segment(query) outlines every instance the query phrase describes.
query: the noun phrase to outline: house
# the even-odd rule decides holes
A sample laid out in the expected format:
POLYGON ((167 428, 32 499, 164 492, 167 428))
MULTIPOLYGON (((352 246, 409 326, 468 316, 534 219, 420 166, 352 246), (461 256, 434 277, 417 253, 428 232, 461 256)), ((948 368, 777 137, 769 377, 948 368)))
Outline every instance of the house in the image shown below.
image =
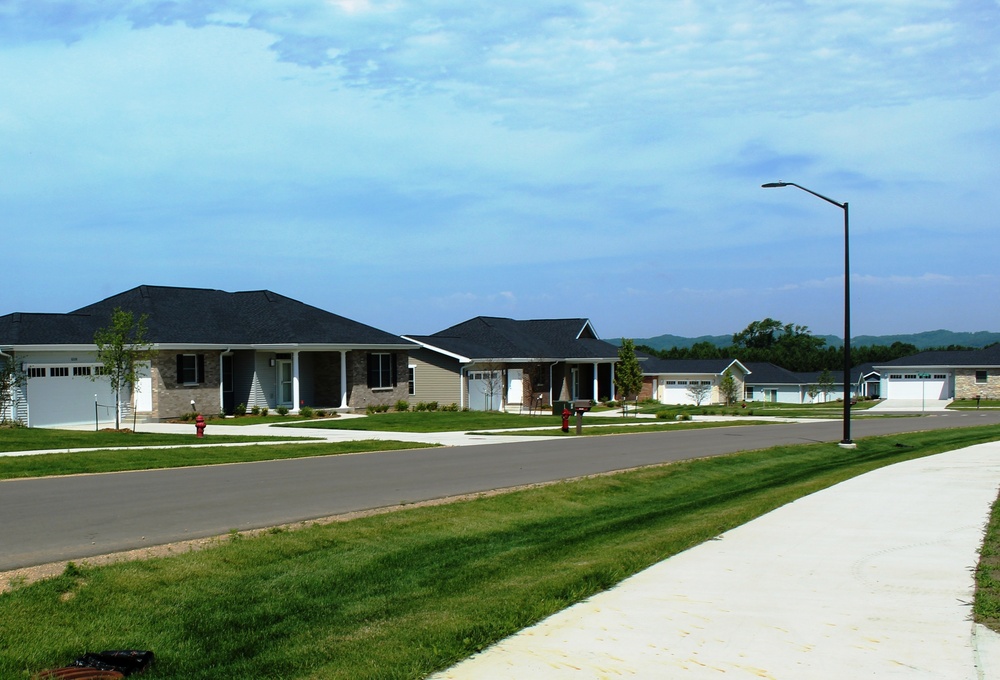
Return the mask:
POLYGON ((887 362, 875 367, 881 374, 881 394, 883 398, 897 400, 933 400, 974 399, 978 396, 984 399, 1000 399, 1000 345, 994 345, 986 348, 973 350, 945 350, 927 351, 887 362))
POLYGON ((790 371, 769 362, 749 362, 745 365, 750 372, 745 381, 744 400, 778 403, 800 404, 809 403, 813 400, 809 395, 809 384, 801 374, 790 371))
POLYGON ((618 358, 618 347, 599 339, 589 320, 581 318, 525 320, 479 316, 430 335, 403 335, 404 339, 420 346, 409 354, 410 399, 417 402, 435 402, 476 410, 531 409, 547 407, 558 401, 614 399, 614 365, 618 358))
POLYGON ((66 314, 14 313, 0 317, 0 353, 13 357, 26 376, 25 386, 5 408, 29 426, 49 426, 114 421, 106 412, 115 402, 108 382, 101 379, 94 332, 109 325, 113 310, 117 308, 147 317, 147 339, 152 346, 153 358, 142 367, 142 377, 126 400, 131 411, 145 419, 169 419, 195 410, 202 413, 232 413, 237 404, 275 408, 283 406, 295 413, 301 405, 360 410, 373 403, 391 403, 406 398, 407 351, 415 346, 399 337, 266 290, 238 292, 142 285, 66 314))
POLYGON ((735 385, 734 393, 739 399, 744 391, 744 383, 749 373, 749 369, 735 359, 676 359, 670 360, 660 359, 645 353, 636 353, 646 359, 641 363, 644 380, 639 399, 652 399, 664 404, 697 404, 722 403, 726 401, 721 389, 722 380, 727 371, 732 375, 735 385))
MULTIPOLYGON (((768 362, 749 362, 745 365, 750 371, 745 388, 745 400, 777 403, 804 404, 841 400, 844 394, 843 371, 829 371, 831 391, 825 394, 821 390, 822 371, 808 372, 793 372, 768 362)), ((853 368, 851 372, 851 397, 861 396, 871 398, 878 398, 879 373, 869 363, 853 368)))

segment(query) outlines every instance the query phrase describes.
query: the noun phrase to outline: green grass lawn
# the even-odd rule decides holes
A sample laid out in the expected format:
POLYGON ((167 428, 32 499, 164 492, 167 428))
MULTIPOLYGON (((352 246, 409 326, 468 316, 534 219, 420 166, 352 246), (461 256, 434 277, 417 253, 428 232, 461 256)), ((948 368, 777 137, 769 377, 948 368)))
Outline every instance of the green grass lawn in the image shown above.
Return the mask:
MULTIPOLYGON (((104 447, 132 447, 174 445, 184 445, 193 446, 210 444, 273 441, 273 436, 218 435, 208 428, 206 438, 198 439, 192 422, 190 434, 168 434, 164 433, 66 430, 43 428, 0 428, 0 452, 6 452, 104 447)), ((289 432, 290 436, 278 439, 294 440, 309 439, 308 437, 296 437, 289 432)))
POLYGON ((154 650, 158 659, 144 678, 366 679, 422 678, 651 565, 806 494, 884 465, 998 438, 997 427, 978 427, 861 439, 850 453, 834 444, 815 444, 736 454, 563 483, 442 506, 415 508, 346 522, 247 538, 231 537, 210 550, 100 567, 69 565, 63 575, 0 594, 0 678, 28 678, 40 669, 61 665, 90 649, 134 648, 154 650))
POLYGON ((1000 400, 991 400, 983 399, 977 404, 976 400, 955 400, 950 403, 947 408, 964 410, 968 409, 975 410, 978 408, 986 408, 993 409, 1000 408, 1000 400))
POLYGON ((741 419, 737 421, 711 422, 670 421, 643 419, 629 419, 623 423, 621 419, 605 418, 587 420, 585 416, 580 435, 576 434, 575 421, 571 419, 569 432, 563 432, 561 427, 552 429, 496 432, 500 435, 547 436, 571 437, 576 436, 593 436, 704 429, 725 427, 767 425, 774 424, 774 421, 753 420, 752 418, 741 419))
MULTIPOLYGON (((0 456, 0 480, 7 479, 167 468, 259 461, 377 451, 424 448, 435 445, 409 442, 381 440, 362 440, 347 442, 284 443, 280 444, 227 447, 199 447, 156 449, 130 449, 107 451, 71 451, 63 453, 39 454, 20 456, 0 456)), ((270 442, 280 441, 280 438, 269 437, 256 439, 270 442)))
MULTIPOLYGON (((664 413, 672 417, 678 414, 701 415, 764 416, 834 418, 843 414, 843 402, 834 402, 811 404, 791 404, 755 401, 746 403, 746 407, 742 408, 742 403, 732 406, 711 405, 707 406, 679 405, 640 404, 640 413, 651 414, 664 413)), ((873 401, 860 401, 851 408, 854 413, 866 411, 879 402, 873 401)))
POLYGON ((549 415, 523 415, 494 412, 468 411, 445 412, 439 411, 406 412, 379 413, 362 418, 316 421, 311 421, 304 423, 288 423, 287 426, 292 428, 302 426, 313 428, 323 428, 349 430, 363 430, 424 433, 433 432, 461 432, 494 429, 507 429, 527 427, 561 426, 561 417, 549 415))

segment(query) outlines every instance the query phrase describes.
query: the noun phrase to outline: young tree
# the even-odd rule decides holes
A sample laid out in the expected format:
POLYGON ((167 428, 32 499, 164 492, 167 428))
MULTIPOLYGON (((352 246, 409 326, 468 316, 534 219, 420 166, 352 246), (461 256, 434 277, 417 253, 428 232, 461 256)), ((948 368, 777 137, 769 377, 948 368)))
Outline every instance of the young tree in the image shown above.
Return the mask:
POLYGON ((15 360, 14 356, 0 355, 0 424, 7 424, 8 418, 13 421, 13 411, 14 399, 18 392, 24 385, 26 381, 26 377, 22 368, 23 359, 15 360))
POLYGON ((146 340, 147 329, 146 324, 148 318, 145 314, 136 319, 133 312, 115 308, 112 314, 110 326, 97 330, 94 337, 94 341, 98 349, 98 360, 102 365, 101 376, 92 376, 92 380, 108 379, 115 397, 115 429, 120 430, 120 411, 122 392, 127 386, 134 390, 138 390, 139 364, 153 357, 152 345, 146 340))
POLYGON ((621 394, 623 401, 636 398, 642 388, 643 381, 642 370, 635 353, 635 346, 633 340, 623 338, 618 351, 618 361, 615 366, 615 375, 614 380, 617 391, 621 394))
POLYGON ((824 402, 829 401, 829 396, 835 389, 835 379, 829 370, 824 369, 817 379, 817 386, 824 396, 824 402))
POLYGON ((723 398, 727 405, 730 405, 737 400, 737 386, 736 381, 730 369, 727 368, 724 372, 720 384, 720 391, 723 398))
POLYGON ((497 359, 491 359, 481 364, 482 376, 481 390, 485 397, 486 403, 486 409, 490 411, 494 410, 494 404, 495 400, 502 400, 504 385, 504 374, 505 364, 497 359))
POLYGON ((704 400, 708 397, 711 392, 712 388, 711 384, 704 381, 695 381, 691 380, 688 385, 687 392, 688 396, 694 401, 696 406, 700 406, 704 400))
POLYGON ((810 398, 812 402, 815 402, 816 398, 820 392, 819 386, 815 384, 810 384, 807 389, 807 393, 810 398))

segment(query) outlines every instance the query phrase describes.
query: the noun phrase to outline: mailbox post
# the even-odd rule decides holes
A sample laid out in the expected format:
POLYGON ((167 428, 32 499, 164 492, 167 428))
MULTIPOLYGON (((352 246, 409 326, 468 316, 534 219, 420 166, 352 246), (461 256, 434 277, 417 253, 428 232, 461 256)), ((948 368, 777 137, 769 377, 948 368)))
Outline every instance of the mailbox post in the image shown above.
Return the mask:
POLYGON ((582 420, 583 414, 591 409, 591 402, 588 400, 577 400, 573 402, 573 408, 576 415, 576 434, 582 434, 582 420))

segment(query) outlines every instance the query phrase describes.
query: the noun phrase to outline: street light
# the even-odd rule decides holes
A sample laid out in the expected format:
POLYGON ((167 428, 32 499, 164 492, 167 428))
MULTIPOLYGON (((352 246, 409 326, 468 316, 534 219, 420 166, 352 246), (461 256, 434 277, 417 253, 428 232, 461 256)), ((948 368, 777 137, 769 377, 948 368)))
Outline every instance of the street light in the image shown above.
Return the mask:
POLYGON ((850 384, 851 361, 850 354, 850 278, 849 255, 849 210, 847 202, 840 203, 825 196, 795 183, 780 181, 762 184, 762 188, 779 188, 789 186, 795 187, 819 198, 842 209, 844 213, 844 269, 845 273, 844 290, 844 349, 843 372, 844 395, 843 406, 843 438, 839 446, 846 448, 857 447, 851 439, 850 420, 851 407, 850 384))

